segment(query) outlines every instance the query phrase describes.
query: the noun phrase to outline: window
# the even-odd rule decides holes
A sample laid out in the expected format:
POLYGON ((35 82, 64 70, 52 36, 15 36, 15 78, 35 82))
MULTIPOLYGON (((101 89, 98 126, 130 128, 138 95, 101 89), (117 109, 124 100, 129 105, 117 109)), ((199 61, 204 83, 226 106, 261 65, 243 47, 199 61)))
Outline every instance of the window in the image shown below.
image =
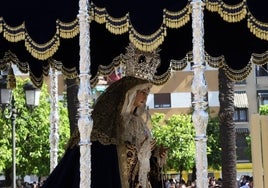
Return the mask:
POLYGON ((267 105, 268 103, 268 91, 265 92, 267 93, 263 92, 259 92, 258 94, 259 100, 259 104, 262 105, 267 105))
POLYGON ((170 93, 161 93, 159 94, 154 94, 154 108, 170 108, 171 106, 171 98, 170 93))
POLYGON ((268 73, 267 64, 260 66, 256 66, 256 74, 257 78, 259 76, 268 76, 268 73))
POLYGON ((249 136, 249 130, 246 128, 239 128, 237 129, 236 130, 236 148, 237 160, 240 161, 249 161, 250 159, 249 147, 247 142, 246 137, 249 136))
POLYGON ((237 122, 243 122, 248 121, 248 109, 246 108, 235 108, 233 120, 237 122))

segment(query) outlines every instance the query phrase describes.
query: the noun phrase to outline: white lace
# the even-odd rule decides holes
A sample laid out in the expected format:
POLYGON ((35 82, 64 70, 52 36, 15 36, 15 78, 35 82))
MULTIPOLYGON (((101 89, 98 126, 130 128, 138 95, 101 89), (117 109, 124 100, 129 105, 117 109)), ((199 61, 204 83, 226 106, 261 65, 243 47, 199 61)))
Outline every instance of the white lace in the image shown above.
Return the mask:
POLYGON ((135 145, 138 151, 139 171, 139 182, 143 188, 148 187, 149 181, 148 183, 148 178, 147 176, 150 170, 151 145, 152 138, 149 130, 142 118, 138 116, 132 115, 125 115, 124 117, 124 121, 125 121, 124 125, 126 125, 125 130, 122 135, 122 140, 125 141, 129 141, 130 143, 135 145))

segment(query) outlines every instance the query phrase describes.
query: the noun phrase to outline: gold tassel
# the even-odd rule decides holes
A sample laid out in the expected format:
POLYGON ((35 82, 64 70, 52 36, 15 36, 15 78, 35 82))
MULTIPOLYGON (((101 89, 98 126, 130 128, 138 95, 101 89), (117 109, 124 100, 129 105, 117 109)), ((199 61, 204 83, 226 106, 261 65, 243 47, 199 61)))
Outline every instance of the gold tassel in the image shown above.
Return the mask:
POLYGON ((132 28, 131 29, 129 34, 129 38, 132 43, 133 43, 135 47, 142 51, 149 52, 150 52, 158 48, 158 46, 162 44, 164 40, 166 29, 166 28, 162 26, 159 30, 154 33, 150 35, 142 35, 140 34, 132 28), (143 40, 140 40, 141 39, 143 40))
POLYGON ((120 18, 114 18, 108 15, 106 19, 106 27, 111 33, 119 35, 120 34, 126 33, 128 31, 129 27, 128 13, 127 15, 126 13, 126 15, 120 18))
POLYGON ((268 26, 268 24, 266 23, 260 22, 254 18, 250 13, 247 21, 247 25, 250 30, 250 32, 251 32, 257 37, 264 40, 268 41, 268 32, 260 28, 264 27, 262 28, 267 28, 268 26))
POLYGON ((219 12, 219 6, 220 6, 219 2, 211 2, 207 1, 205 5, 206 9, 212 12, 219 12))
POLYGON ((126 23, 125 23, 119 26, 114 25, 111 23, 106 22, 106 26, 107 30, 114 34, 119 35, 127 32, 129 28, 128 25, 130 24, 126 23))
POLYGON ((94 19, 97 23, 101 24, 105 23, 106 19, 106 16, 105 15, 101 15, 95 14, 94 19))
POLYGON ((3 32, 4 32, 3 34, 4 38, 10 42, 18 42, 25 39, 25 28, 24 23, 16 27, 12 27, 6 24, 3 25, 3 32))
POLYGON ((231 23, 238 22, 245 18, 247 14, 247 10, 245 4, 246 3, 245 0, 235 5, 228 5, 224 3, 221 3, 219 8, 218 12, 223 19, 224 20, 231 23))
POLYGON ((190 19, 190 9, 187 5, 187 7, 183 9, 182 10, 177 12, 173 12, 166 10, 164 10, 163 23, 164 25, 165 23, 167 27, 173 28, 177 28, 181 27, 187 23, 190 19))
POLYGON ((252 69, 252 64, 250 63, 244 68, 240 70, 236 70, 232 69, 226 64, 224 62, 223 66, 222 66, 226 73, 228 78, 232 80, 233 81, 240 81, 245 79, 250 73, 252 69))
POLYGON ((74 21, 67 23, 62 22, 60 21, 56 21, 58 22, 57 25, 58 23, 57 29, 57 33, 59 33, 61 38, 68 39, 73 38, 79 34, 79 28, 78 19, 75 19, 74 21))
POLYGON ((52 56, 57 51, 60 44, 59 40, 60 40, 58 36, 56 37, 55 35, 55 37, 48 42, 49 43, 43 44, 38 44, 33 41, 32 41, 28 36, 26 41, 25 39, 25 44, 27 51, 29 51, 32 56, 40 60, 45 60, 52 56), (50 47, 46 50, 44 51, 41 50, 43 49, 47 48, 48 45, 50 47), (42 49, 40 50, 36 50, 38 49, 42 49))
POLYGON ((61 71, 62 71, 63 74, 65 78, 71 79, 79 77, 78 76, 78 72, 77 74, 76 68, 67 68, 63 66, 61 71))
POLYGON ((6 31, 4 31, 4 35, 3 33, 4 38, 10 42, 18 42, 24 40, 25 37, 24 32, 17 33, 13 34, 6 31))
POLYGON ((7 88, 10 89, 14 89, 16 86, 16 80, 13 69, 12 70, 12 66, 11 68, 10 66, 7 78, 7 88))
POLYGON ((94 12, 92 12, 92 18, 93 16, 92 20, 93 18, 97 23, 102 24, 106 22, 106 16, 107 12, 105 8, 101 8, 94 6, 93 9, 94 7, 94 12))
POLYGON ((3 24, 4 22, 3 17, 0 17, 0 33, 4 32, 3 31, 3 24))

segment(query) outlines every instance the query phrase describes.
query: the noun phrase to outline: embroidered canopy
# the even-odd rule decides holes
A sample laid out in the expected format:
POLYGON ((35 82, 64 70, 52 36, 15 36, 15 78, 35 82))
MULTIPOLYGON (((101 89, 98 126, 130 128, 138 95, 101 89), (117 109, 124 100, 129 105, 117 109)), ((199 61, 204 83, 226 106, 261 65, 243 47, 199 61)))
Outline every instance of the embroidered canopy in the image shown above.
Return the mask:
MULTIPOLYGON (((114 58, 125 52, 126 47, 130 40, 139 50, 150 51, 160 48, 161 64, 155 78, 155 84, 161 84, 168 80, 171 70, 182 70, 192 58, 192 45, 191 6, 189 0, 134 0, 90 0, 89 19, 90 23, 91 79, 93 86, 96 82, 96 75, 112 73, 111 62, 115 63, 114 58)), ((48 75, 49 67, 54 66, 69 78, 75 77, 79 72, 79 24, 77 16, 79 9, 79 0, 73 0, 32 0, 24 1, 15 0, 1 2, 0 11, 0 69, 4 69, 7 64, 15 63, 22 72, 29 72, 31 79, 37 86, 42 86, 43 76, 48 75)), ((204 40, 206 55, 206 62, 212 66, 217 67, 224 66, 228 76, 234 80, 242 80, 248 75, 252 67, 252 62, 261 65, 268 61, 268 21, 267 0, 204 0, 204 40)))

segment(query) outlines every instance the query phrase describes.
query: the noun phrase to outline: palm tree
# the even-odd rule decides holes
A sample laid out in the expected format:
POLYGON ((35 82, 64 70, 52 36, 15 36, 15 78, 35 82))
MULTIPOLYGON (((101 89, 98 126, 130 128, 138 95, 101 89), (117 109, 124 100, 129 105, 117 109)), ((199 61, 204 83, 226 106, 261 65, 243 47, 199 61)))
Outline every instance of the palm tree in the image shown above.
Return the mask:
POLYGON ((218 74, 219 82, 219 95, 220 109, 219 113, 220 129, 220 139, 222 151, 221 158, 222 156, 222 171, 223 187, 228 188, 237 188, 236 171, 236 140, 235 125, 233 121, 234 109, 234 82, 227 77, 223 68, 219 68, 219 76, 218 74))
POLYGON ((78 109, 79 103, 77 95, 78 95, 78 91, 79 87, 78 78, 73 78, 75 79, 66 79, 66 85, 67 101, 68 113, 70 125, 70 130, 71 136, 73 132, 74 132, 75 128, 78 124, 78 109))

